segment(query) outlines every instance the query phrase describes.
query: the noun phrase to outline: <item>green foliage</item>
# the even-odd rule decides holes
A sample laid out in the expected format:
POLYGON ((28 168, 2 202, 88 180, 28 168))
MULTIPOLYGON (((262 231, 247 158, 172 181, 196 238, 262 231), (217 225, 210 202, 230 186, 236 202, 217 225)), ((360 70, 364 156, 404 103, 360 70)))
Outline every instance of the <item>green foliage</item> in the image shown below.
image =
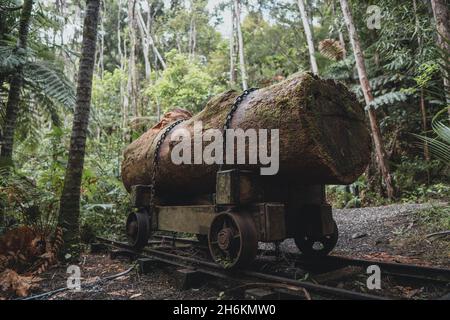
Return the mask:
POLYGON ((73 108, 75 104, 75 93, 74 86, 54 64, 44 61, 42 62, 29 62, 25 64, 23 69, 26 86, 29 86, 36 93, 42 92, 42 94, 55 104, 59 104, 69 108, 73 108))
POLYGON ((162 73, 160 78, 156 80, 154 85, 147 88, 145 92, 149 95, 155 104, 159 103, 165 112, 172 108, 177 107, 183 108, 197 113, 205 104, 209 97, 218 92, 221 88, 213 86, 213 79, 206 71, 205 67, 196 59, 191 59, 186 55, 181 54, 171 51, 166 56, 169 65, 162 73))
POLYGON ((448 122, 448 113, 449 108, 444 109, 434 117, 432 123, 432 127, 435 137, 433 138, 426 136, 414 134, 414 136, 420 140, 423 144, 427 144, 431 152, 436 158, 441 160, 445 165, 450 166, 450 127, 442 121, 448 122), (439 120, 439 117, 444 113, 445 120, 439 120))
POLYGON ((425 202, 431 199, 446 200, 450 198, 450 187, 448 183, 446 168, 442 166, 441 162, 437 160, 430 161, 426 161, 419 158, 411 159, 404 158, 396 167, 394 178, 399 190, 401 190, 401 202, 425 202))
MULTIPOLYGON (((200 111, 210 97, 230 87, 230 53, 229 30, 219 30, 218 23, 229 17, 230 1, 210 10, 207 0, 196 0, 188 2, 152 0, 149 12, 144 1, 138 1, 136 8, 140 10, 157 49, 168 66, 164 70, 152 47, 148 51, 151 70, 151 80, 144 79, 143 40, 138 28, 136 52, 139 115, 125 109, 124 104, 130 97, 128 60, 131 52, 129 20, 126 1, 108 1, 102 11, 102 27, 99 36, 85 164, 82 180, 81 217, 83 234, 121 235, 129 201, 120 179, 120 167, 123 149, 157 120, 158 105, 163 113, 176 106, 195 112, 200 111), (146 119, 138 130, 131 123, 134 118, 146 119)), ((372 3, 351 2, 353 14, 363 50, 371 87, 375 98, 371 106, 377 108, 383 136, 400 193, 400 202, 424 202, 430 199, 449 200, 448 170, 450 133, 446 114, 430 122, 431 115, 446 107, 442 79, 448 69, 448 54, 437 48, 433 18, 425 1, 417 1, 417 12, 413 10, 411 1, 380 0, 376 4, 382 8, 381 30, 367 29, 367 6, 372 3), (422 141, 427 143, 433 155, 443 160, 424 161, 418 155, 416 140, 409 133, 428 135, 422 141), (427 123, 432 132, 424 132, 420 104, 421 94, 424 98, 427 123)), ((25 85, 21 95, 14 159, 18 169, 11 179, 0 181, 0 187, 13 186, 23 197, 23 209, 19 200, 10 202, 4 190, 0 194, 3 212, 19 217, 29 208, 38 207, 40 212, 56 213, 65 173, 75 95, 73 85, 75 81, 81 43, 80 8, 78 3, 70 6, 56 2, 39 3, 35 8, 28 49, 24 51, 16 48, 19 11, 0 11, 0 135, 9 86, 9 76, 22 67, 25 85)), ((309 69, 308 50, 296 2, 270 1, 243 2, 242 29, 249 86, 265 87, 293 73, 309 69)), ((316 53, 321 76, 342 81, 355 92, 363 104, 364 100, 357 76, 355 61, 337 1, 334 10, 331 1, 309 1, 310 14, 314 19, 313 28, 316 47, 325 39, 337 44, 339 30, 343 33, 347 51, 346 59, 337 54, 316 53)), ((386 204, 386 199, 370 190, 364 175, 351 188, 359 187, 360 193, 353 193, 343 186, 328 186, 328 197, 335 207, 354 207, 386 204)), ((234 89, 241 90, 239 59, 234 60, 238 76, 234 89)), ((17 1, 5 0, 6 6, 14 6, 17 1)))
POLYGON ((429 232, 438 232, 448 230, 450 230, 450 207, 446 206, 434 206, 417 212, 416 215, 417 218, 421 224, 426 226, 429 232))
POLYGON ((22 172, 17 171, 13 169, 6 169, 4 168, 0 170, 0 233, 6 231, 7 228, 19 224, 35 225, 45 231, 53 230, 55 225, 58 207, 58 199, 50 192, 36 185, 34 181, 30 179, 22 172))

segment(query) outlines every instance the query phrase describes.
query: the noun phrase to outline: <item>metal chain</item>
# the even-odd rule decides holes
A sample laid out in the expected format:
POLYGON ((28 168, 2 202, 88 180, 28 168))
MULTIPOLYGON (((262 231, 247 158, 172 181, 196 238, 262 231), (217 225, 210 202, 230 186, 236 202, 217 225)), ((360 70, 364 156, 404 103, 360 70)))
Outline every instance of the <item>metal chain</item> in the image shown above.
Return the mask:
MULTIPOLYGON (((174 122, 167 127, 164 131, 157 143, 154 153, 150 189, 150 207, 153 208, 154 197, 156 189, 155 187, 156 181, 156 176, 158 171, 159 161, 159 152, 162 144, 170 131, 176 126, 187 119, 181 119, 174 122)), ((226 140, 226 131, 229 127, 234 114, 237 109, 246 96, 247 96, 252 92, 259 88, 251 88, 246 90, 239 96, 238 96, 233 104, 231 109, 227 115, 225 123, 223 127, 223 136, 224 150, 225 152, 226 140)), ((219 167, 222 168, 222 163, 219 167)))
POLYGON ((156 176, 158 171, 159 161, 159 155, 160 149, 165 139, 170 131, 176 126, 180 123, 186 120, 187 119, 181 119, 174 122, 167 127, 162 134, 159 139, 156 146, 154 153, 153 161, 152 166, 152 171, 150 188, 150 208, 154 207, 153 206, 155 192, 156 190, 155 186, 156 182, 156 176))
MULTIPOLYGON (((227 114, 225 123, 223 127, 223 154, 225 153, 226 147, 226 130, 229 129, 233 116, 239 106, 246 96, 247 96, 252 92, 258 90, 258 88, 249 88, 251 89, 244 90, 244 92, 239 96, 238 96, 233 104, 231 109, 228 114, 227 114)), ((223 164, 223 163, 219 166, 219 170, 222 170, 223 164)))

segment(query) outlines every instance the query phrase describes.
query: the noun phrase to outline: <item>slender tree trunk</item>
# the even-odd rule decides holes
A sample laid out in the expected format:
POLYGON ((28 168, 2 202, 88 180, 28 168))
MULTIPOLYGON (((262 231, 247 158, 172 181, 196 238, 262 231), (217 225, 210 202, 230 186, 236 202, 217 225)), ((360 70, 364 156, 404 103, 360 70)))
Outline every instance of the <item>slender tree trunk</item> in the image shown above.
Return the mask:
POLYGON ((76 101, 70 145, 69 156, 60 203, 60 208, 58 221, 64 232, 65 249, 76 253, 78 251, 79 235, 80 193, 81 181, 84 163, 85 149, 89 119, 92 88, 92 81, 95 64, 95 57, 100 0, 87 0, 87 7, 84 22, 81 55, 79 66, 76 101))
POLYGON ((308 14, 306 10, 304 0, 298 0, 298 5, 301 16, 304 29, 305 35, 307 41, 309 53, 311 68, 312 72, 318 76, 319 72, 315 56, 315 52, 313 36, 311 28, 309 21, 308 14))
POLYGON ((146 30, 147 28, 144 21, 140 10, 138 10, 138 25, 140 33, 143 50, 144 63, 145 69, 145 77, 147 81, 150 81, 151 73, 151 67, 149 57, 149 41, 146 30))
POLYGON ((138 107, 138 102, 139 98, 138 96, 137 79, 136 56, 136 7, 136 0, 128 1, 128 20, 130 43, 130 49, 128 65, 128 72, 129 70, 127 89, 130 101, 130 105, 131 111, 135 117, 140 115, 138 107))
MULTIPOLYGON (((189 35, 188 48, 189 56, 190 60, 192 58, 193 38, 194 20, 192 12, 191 15, 189 31, 189 35)), ((192 2, 191 5, 192 7, 192 2)))
MULTIPOLYGON (((422 127, 425 136, 427 136, 427 130, 428 132, 427 123, 427 116, 425 103, 424 90, 425 89, 421 88, 420 93, 420 107, 422 118, 422 127)), ((430 157, 429 148, 427 141, 425 141, 424 146, 424 156, 426 161, 430 161, 430 157)))
MULTIPOLYGON (((166 64, 164 60, 156 46, 152 35, 150 32, 150 27, 148 23, 147 27, 142 30, 145 34, 149 46, 151 46, 155 56, 160 63, 163 69, 166 69, 166 64)), ((146 26, 145 25, 142 15, 140 11, 138 11, 138 19, 142 25, 142 26, 146 26)))
MULTIPOLYGON (((340 44, 343 50, 343 59, 346 59, 347 57, 347 53, 345 41, 344 35, 341 29, 341 27, 339 27, 338 30, 338 36, 340 44)), ((336 16, 336 7, 335 0, 333 0, 332 3, 332 8, 333 16, 336 16)))
POLYGON ((196 46, 197 42, 197 32, 195 18, 193 22, 193 26, 192 43, 192 57, 195 57, 196 46))
MULTIPOLYGON (((104 16, 101 16, 99 17, 100 21, 100 28, 101 32, 100 37, 100 46, 99 50, 98 67, 98 71, 100 75, 100 78, 103 79, 104 67, 104 36, 105 32, 104 27, 104 16)), ((101 6, 103 11, 105 8, 102 3, 101 6)))
MULTIPOLYGON (((444 66, 442 71, 443 75, 443 80, 446 93, 446 106, 450 105, 450 76, 447 69, 450 65, 450 59, 449 55, 450 49, 450 29, 449 25, 450 17, 448 6, 446 3, 446 0, 431 0, 432 7, 437 30, 438 34, 438 44, 446 56, 443 57, 449 60, 444 62, 445 66, 444 66)), ((450 115, 450 107, 449 109, 449 117, 450 115)))
POLYGON ((248 89, 247 78, 247 73, 245 63, 245 57, 244 48, 243 37, 241 28, 240 15, 241 14, 240 7, 240 2, 239 0, 235 0, 234 2, 234 6, 236 22, 236 26, 238 38, 239 57, 240 63, 240 67, 242 82, 243 89, 246 90, 248 89))
POLYGON ((338 32, 339 37, 339 41, 343 50, 343 59, 346 59, 347 57, 347 53, 345 41, 343 33, 340 29, 338 32))
MULTIPOLYGON (((124 81, 121 78, 120 83, 120 94, 122 105, 121 104, 122 126, 123 141, 127 141, 126 135, 127 137, 128 119, 128 97, 125 92, 126 90, 124 81)), ((118 1, 117 24, 117 28, 118 50, 120 62, 120 68, 123 75, 125 72, 125 65, 126 57, 124 53, 125 50, 122 50, 121 29, 121 15, 122 1, 120 0, 118 1)))
POLYGON ((235 63, 236 59, 235 54, 235 17, 234 8, 232 8, 231 17, 231 31, 229 44, 230 66, 230 86, 233 86, 236 82, 236 72, 235 63))
POLYGON ((388 197, 390 199, 394 198, 395 191, 384 146, 382 137, 375 110, 369 106, 374 100, 367 74, 364 58, 359 39, 359 37, 354 24, 352 14, 347 0, 340 0, 342 10, 345 22, 347 26, 356 62, 360 82, 364 95, 368 111, 371 130, 378 164, 385 184, 388 197))
MULTIPOLYGON (((427 135, 427 116, 425 102, 424 90, 422 87, 420 90, 420 108, 422 119, 422 129, 426 137, 427 135)), ((421 52, 422 48, 422 38, 420 32, 420 25, 418 13, 417 0, 413 0, 413 4, 415 19, 415 31, 417 35, 418 48, 418 52, 421 52)), ((429 148, 427 140, 424 144, 424 157, 426 161, 430 160, 429 148)), ((428 169, 428 181, 430 175, 428 169)))
MULTIPOLYGON (((20 99, 20 93, 23 83, 22 72, 22 68, 20 65, 11 77, 7 103, 6 106, 4 130, 2 134, 0 159, 0 165, 12 165, 12 158, 14 142, 14 136, 16 127, 17 117, 20 99)), ((31 15, 33 4, 33 0, 25 0, 22 7, 21 15, 19 25, 19 35, 17 45, 18 48, 26 49, 28 37, 31 15)))

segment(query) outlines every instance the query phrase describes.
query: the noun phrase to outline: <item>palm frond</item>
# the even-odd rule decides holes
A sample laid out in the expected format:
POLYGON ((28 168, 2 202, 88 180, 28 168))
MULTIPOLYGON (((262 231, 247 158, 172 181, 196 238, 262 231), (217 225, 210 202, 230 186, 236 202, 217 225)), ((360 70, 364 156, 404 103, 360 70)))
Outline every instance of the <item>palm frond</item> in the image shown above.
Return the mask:
POLYGON ((23 72, 26 85, 37 91, 41 92, 53 102, 71 108, 75 105, 75 91, 71 82, 56 68, 52 64, 40 62, 28 62, 24 67, 23 72))
POLYGON ((447 113, 450 107, 448 107, 443 109, 433 117, 432 123, 432 127, 433 131, 436 135, 436 138, 431 138, 424 136, 412 134, 417 138, 424 144, 428 144, 430 150, 433 155, 437 158, 444 162, 445 164, 450 165, 450 127, 438 118, 443 115, 447 118, 447 113))
POLYGON ((424 136, 413 134, 413 136, 414 136, 420 140, 423 144, 427 144, 430 151, 432 155, 444 162, 445 164, 450 165, 450 145, 436 139, 431 138, 424 136))

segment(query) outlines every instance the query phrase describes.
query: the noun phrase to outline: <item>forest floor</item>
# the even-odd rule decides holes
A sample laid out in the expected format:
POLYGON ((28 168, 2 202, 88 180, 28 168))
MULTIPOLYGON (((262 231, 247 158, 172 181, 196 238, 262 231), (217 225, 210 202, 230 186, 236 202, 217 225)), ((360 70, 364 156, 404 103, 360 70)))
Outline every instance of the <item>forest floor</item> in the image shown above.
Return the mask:
MULTIPOLYGON (((417 214, 431 205, 406 204, 408 205, 393 205, 373 208, 343 209, 334 210, 334 215, 340 230, 340 238, 334 254, 383 260, 437 266, 450 267, 450 241, 443 239, 432 241, 424 239, 430 228, 423 224, 417 214)), ((174 267, 162 267, 156 269, 150 274, 140 275, 135 269, 126 275, 79 292, 65 291, 52 296, 51 299, 186 299, 190 300, 201 299, 217 299, 223 289, 213 283, 208 283, 199 289, 179 290, 173 277, 174 267)), ((108 254, 96 254, 84 253, 79 264, 81 270, 82 284, 92 283, 101 278, 127 270, 132 265, 131 261, 118 259, 111 260, 108 254)), ((66 286, 67 278, 67 266, 59 265, 40 275, 42 279, 33 294, 45 292, 66 286)), ((297 251, 292 240, 286 240, 282 245, 282 251, 297 251)))
MULTIPOLYGON (((339 239, 333 254, 372 259, 389 260, 405 263, 450 267, 450 241, 427 239, 427 235, 433 232, 433 228, 440 227, 424 222, 424 217, 418 213, 447 205, 441 202, 435 204, 398 204, 386 206, 349 209, 334 209, 333 214, 339 229, 339 239)), ((298 252, 293 240, 289 239, 282 243, 281 249, 290 252, 298 252)))

